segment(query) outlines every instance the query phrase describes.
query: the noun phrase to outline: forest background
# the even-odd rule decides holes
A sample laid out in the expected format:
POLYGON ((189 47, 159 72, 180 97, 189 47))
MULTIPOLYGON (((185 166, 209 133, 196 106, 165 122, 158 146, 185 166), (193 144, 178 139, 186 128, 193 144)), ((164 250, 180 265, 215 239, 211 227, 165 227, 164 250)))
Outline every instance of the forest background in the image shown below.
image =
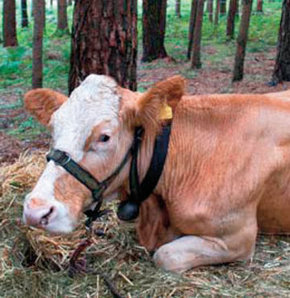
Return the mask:
MULTIPOLYGON (((28 1, 28 9, 29 27, 21 28, 21 18, 20 1, 16 1, 18 47, 4 47, 0 43, 0 160, 5 178, 0 174, 2 181, 0 215, 0 293, 5 297, 110 297, 111 293, 102 278, 100 273, 69 277, 66 268, 67 259, 76 244, 76 237, 85 237, 81 229, 68 238, 51 238, 44 233, 23 228, 20 222, 22 196, 28 191, 43 165, 43 153, 39 154, 39 150, 47 150, 49 142, 49 133, 23 110, 23 94, 31 88, 32 73, 33 21, 31 14, 31 1, 28 1), (21 180, 16 174, 23 170, 21 180)), ((87 253, 87 262, 108 276, 115 284, 122 296, 143 297, 235 296, 288 296, 290 285, 290 242, 289 237, 275 237, 259 236, 256 254, 251 263, 234 264, 195 269, 181 276, 167 273, 154 267, 151 258, 143 248, 137 245, 133 227, 126 225, 120 227, 115 216, 111 216, 99 225, 107 230, 107 237, 101 240, 96 238, 94 246, 87 253)), ((193 70, 187 58, 188 33, 191 5, 190 0, 181 0, 180 16, 176 15, 176 1, 168 0, 165 45, 168 57, 147 63, 141 62, 142 50, 142 2, 138 1, 138 52, 137 73, 138 91, 144 91, 155 82, 177 74, 184 76, 187 80, 187 91, 192 94, 215 93, 262 93, 278 91, 290 88, 288 81, 274 86, 268 84, 272 79, 275 61, 282 2, 277 0, 263 1, 263 12, 256 12, 257 2, 253 3, 247 47, 243 80, 233 83, 232 78, 236 48, 236 39, 229 39, 226 35, 227 14, 219 16, 218 24, 209 21, 208 14, 205 9, 201 37, 201 56, 202 68, 193 70)), ((43 87, 55 89, 67 94, 71 40, 69 32, 64 33, 57 30, 57 9, 56 2, 47 1, 46 8, 43 54, 43 87)), ((73 4, 67 7, 69 31, 72 24, 73 4)), ((238 34, 240 17, 236 17, 235 38, 238 34)), ((0 23, 3 16, 0 10, 0 23)))

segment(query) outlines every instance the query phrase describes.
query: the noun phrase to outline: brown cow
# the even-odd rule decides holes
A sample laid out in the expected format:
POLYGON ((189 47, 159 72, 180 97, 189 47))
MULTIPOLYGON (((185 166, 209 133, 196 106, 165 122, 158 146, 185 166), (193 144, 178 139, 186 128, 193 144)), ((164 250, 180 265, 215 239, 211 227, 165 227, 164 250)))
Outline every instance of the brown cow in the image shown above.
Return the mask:
MULTIPOLYGON (((145 129, 138 162, 142 180, 148 168, 153 150, 154 140, 160 129, 160 111, 166 101, 173 109, 173 120, 167 159, 157 187, 146 201, 142 203, 137 228, 140 243, 150 250, 155 250, 154 261, 164 269, 179 272, 201 265, 214 264, 250 259, 253 255, 258 228, 266 233, 290 233, 290 102, 286 102, 290 95, 290 91, 263 95, 256 94, 246 95, 207 95, 189 96, 183 95, 184 81, 181 77, 174 77, 157 84, 144 94, 135 93, 117 86, 114 80, 106 76, 90 75, 71 95, 66 102, 63 95, 47 89, 38 89, 28 92, 25 97, 26 108, 42 123, 48 125, 52 130, 53 148, 66 152, 100 181, 110 175, 121 162, 132 143, 134 127, 142 125, 145 129)), ((27 224, 41 227, 52 232, 68 233, 75 227, 83 210, 91 204, 91 192, 64 169, 50 161, 32 192, 27 195, 24 204, 24 220, 27 224)), ((104 194, 105 198, 116 194, 128 184, 129 161, 104 194)))

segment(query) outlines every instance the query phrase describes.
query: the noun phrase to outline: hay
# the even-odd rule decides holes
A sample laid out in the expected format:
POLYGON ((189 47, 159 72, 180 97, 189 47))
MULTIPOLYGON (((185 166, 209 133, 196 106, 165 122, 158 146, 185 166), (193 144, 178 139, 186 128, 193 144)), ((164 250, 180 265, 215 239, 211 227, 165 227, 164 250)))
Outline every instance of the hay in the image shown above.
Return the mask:
POLYGON ((35 183, 43 170, 45 163, 44 152, 39 151, 31 155, 27 153, 22 154, 16 162, 10 165, 4 166, 0 168, 0 182, 1 186, 0 191, 0 195, 3 196, 11 191, 16 192, 22 192, 27 189, 31 188, 35 183))
MULTIPOLYGON (((210 266, 191 270, 182 275, 170 274, 156 268, 152 262, 152 258, 144 248, 138 245, 133 226, 129 224, 121 225, 116 217, 115 212, 106 216, 94 225, 94 230, 101 229, 105 231, 105 237, 93 236, 93 243, 83 255, 86 259, 87 267, 107 275, 124 297, 213 297, 217 296, 230 297, 253 296, 266 297, 290 297, 290 237, 273 237, 259 236, 254 259, 249 263, 239 263, 215 266, 210 266)), ((0 232, 0 292, 2 297, 112 297, 110 292, 99 275, 91 273, 71 279, 68 275, 67 267, 69 258, 81 240, 87 236, 82 222, 74 233, 64 236, 52 236, 41 230, 24 227, 21 222, 22 202, 24 194, 33 186, 40 174, 45 164, 44 152, 22 155, 16 163, 0 168, 1 177, 0 232)), ((114 204, 110 204, 110 208, 115 209, 114 204)))
MULTIPOLYGON (((20 218, 16 223, 17 225, 28 241, 35 257, 34 265, 49 268, 55 268, 62 270, 66 268, 68 263, 69 258, 81 240, 87 237, 86 231, 83 225, 81 225, 71 234, 63 236, 53 236, 40 229, 22 226, 20 218)), ((12 194, 19 193, 32 188, 36 182, 44 168, 45 164, 45 152, 37 152, 30 155, 26 153, 20 156, 18 160, 14 164, 5 166, 1 168, 1 174, 0 179, 1 185, 1 192, 2 198, 11 197, 12 194)), ((14 198, 9 202, 2 202, 2 207, 8 210, 14 202, 14 198)), ((108 225, 100 222, 95 228, 106 230, 108 225)), ((96 244, 97 240, 94 236, 92 241, 96 244)))

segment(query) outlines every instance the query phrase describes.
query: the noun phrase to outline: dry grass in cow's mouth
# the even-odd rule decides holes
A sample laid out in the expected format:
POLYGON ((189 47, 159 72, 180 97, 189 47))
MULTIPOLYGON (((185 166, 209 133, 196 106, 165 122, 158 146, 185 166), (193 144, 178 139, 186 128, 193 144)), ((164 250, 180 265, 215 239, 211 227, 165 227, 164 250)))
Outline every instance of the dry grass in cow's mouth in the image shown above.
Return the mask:
MULTIPOLYGON (((95 229, 102 229, 106 232, 104 237, 93 236, 93 243, 86 251, 84 256, 89 268, 93 268, 105 274, 115 285, 120 293, 126 297, 172 297, 207 296, 260 296, 285 297, 290 295, 290 237, 273 237, 259 236, 257 243, 255 255, 251 263, 240 263, 206 267, 191 270, 181 276, 165 272, 155 267, 149 254, 143 247, 139 246, 135 236, 134 227, 130 224, 120 224, 114 213, 103 218, 95 225, 95 229)), ((88 274, 77 276, 73 279, 69 277, 67 268, 69 257, 86 234, 82 225, 72 234, 64 236, 52 236, 40 230, 24 227, 21 222, 22 202, 23 196, 36 181, 45 163, 44 153, 35 153, 31 155, 22 155, 17 162, 12 165, 0 168, 1 195, 0 214, 0 291, 4 297, 89 297, 93 296, 106 297, 112 297, 100 275, 88 274)), ((112 203, 111 208, 116 208, 112 203)))

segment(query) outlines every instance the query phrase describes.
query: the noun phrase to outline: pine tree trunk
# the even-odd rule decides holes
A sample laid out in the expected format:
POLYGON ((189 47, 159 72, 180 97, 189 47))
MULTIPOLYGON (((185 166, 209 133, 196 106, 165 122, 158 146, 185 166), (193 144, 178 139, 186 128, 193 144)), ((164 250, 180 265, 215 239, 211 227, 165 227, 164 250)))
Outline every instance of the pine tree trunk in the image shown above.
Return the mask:
POLYGON ((167 0, 143 0, 143 23, 142 21, 143 29, 143 51, 142 62, 149 62, 156 59, 161 58, 167 57, 167 53, 165 49, 164 43, 166 23, 166 14, 167 0))
POLYGON ((176 0, 176 4, 175 8, 176 16, 180 18, 181 18, 181 0, 176 0))
POLYGON ((213 21, 213 0, 207 0, 207 8, 209 21, 212 23, 213 21))
POLYGON ((252 5, 253 0, 243 0, 242 14, 239 32, 239 35, 237 39, 237 45, 235 58, 235 62, 233 74, 233 81, 239 81, 243 79, 244 66, 244 62, 246 47, 248 35, 252 5))
POLYGON ((27 27, 28 27, 28 21, 27 6, 27 0, 21 0, 21 13, 22 17, 21 24, 22 28, 27 27))
POLYGON ((228 13, 227 24, 227 30, 226 34, 228 38, 232 39, 234 38, 235 24, 235 18, 237 11, 237 6, 238 0, 230 0, 230 4, 228 13))
POLYGON ((33 51, 32 74, 32 88, 38 88, 42 87, 43 75, 42 76, 43 64, 42 58, 43 48, 43 34, 45 15, 45 0, 33 0, 34 27, 33 32, 33 51))
POLYGON ((194 29, 193 46, 191 61, 191 68, 193 69, 197 68, 201 68, 200 50, 201 42, 201 36, 202 28, 203 16, 204 4, 204 0, 198 0, 198 2, 196 18, 194 29))
POLYGON ((72 41, 69 80, 69 94, 75 88, 91 73, 108 75, 113 77, 122 86, 135 91, 137 87, 136 76, 137 40, 137 0, 121 0, 117 1, 97 0, 76 0, 73 19, 72 41))
POLYGON ((13 47, 18 45, 16 27, 16 11, 15 0, 4 0, 3 7, 3 37, 4 47, 13 47))
POLYGON ((220 0, 216 0, 216 4, 215 17, 214 24, 217 25, 218 25, 219 21, 220 4, 220 0))
POLYGON ((258 12, 262 13, 263 11, 263 0, 257 0, 257 12, 258 12))
POLYGON ((52 8, 53 4, 53 0, 50 0, 50 5, 52 8))
POLYGON ((193 42, 194 30, 196 22, 197 10, 199 0, 192 0, 191 9, 190 21, 189 26, 189 34, 188 38, 189 42, 188 45, 187 58, 190 59, 191 57, 193 42))
POLYGON ((226 0, 220 0, 220 15, 225 15, 226 13, 226 0))
POLYGON ((67 14, 67 0, 57 0, 57 30, 60 31, 68 31, 67 14))
POLYGON ((281 19, 280 24, 279 36, 278 40, 277 53, 275 65, 273 74, 272 79, 275 84, 279 83, 283 81, 290 81, 290 0, 284 0, 283 2, 281 19))

